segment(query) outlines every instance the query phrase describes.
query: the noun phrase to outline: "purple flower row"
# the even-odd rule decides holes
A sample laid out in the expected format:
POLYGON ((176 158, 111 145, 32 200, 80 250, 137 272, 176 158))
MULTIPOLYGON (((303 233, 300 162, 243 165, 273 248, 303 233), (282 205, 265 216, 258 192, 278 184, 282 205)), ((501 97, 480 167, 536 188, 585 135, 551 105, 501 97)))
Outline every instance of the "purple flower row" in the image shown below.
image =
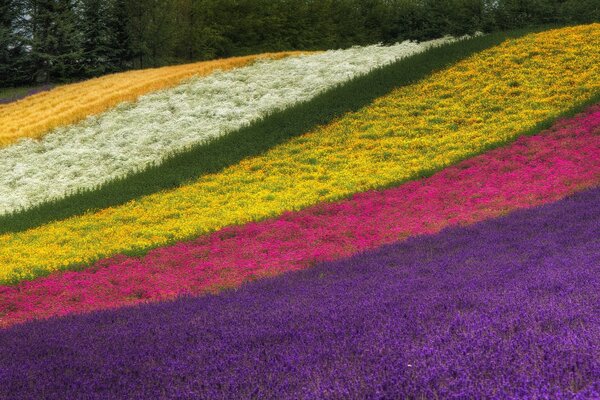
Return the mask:
POLYGON ((295 398, 600 398, 600 188, 579 193, 561 201, 468 226, 451 228, 434 235, 416 237, 340 261, 325 263, 309 269, 247 284, 237 290, 213 295, 27 323, 0 331, 0 398, 96 399, 105 398, 155 399, 170 398, 295 398))

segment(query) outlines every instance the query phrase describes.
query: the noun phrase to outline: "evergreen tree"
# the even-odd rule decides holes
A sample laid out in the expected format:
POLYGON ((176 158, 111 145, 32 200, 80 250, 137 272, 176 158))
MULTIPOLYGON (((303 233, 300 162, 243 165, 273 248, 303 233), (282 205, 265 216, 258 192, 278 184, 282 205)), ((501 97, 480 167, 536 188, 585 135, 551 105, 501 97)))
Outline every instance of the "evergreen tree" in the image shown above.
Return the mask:
POLYGON ((110 63, 111 51, 112 53, 110 39, 109 41, 107 0, 82 0, 80 6, 79 29, 82 35, 82 67, 86 76, 93 76, 100 75, 112 70, 110 63))
POLYGON ((408 39, 425 40, 449 34, 460 35, 481 30, 487 31, 556 23, 588 23, 600 20, 600 2, 596 0, 0 0, 0 81, 2 85, 79 79, 132 68, 141 68, 269 51, 301 49, 327 49, 382 42, 391 43, 408 39))
POLYGON ((181 28, 175 24, 177 20, 175 17, 177 11, 175 7, 177 3, 170 0, 147 0, 143 1, 133 0, 127 0, 127 11, 130 16, 131 49, 133 52, 135 60, 135 67, 140 68, 164 65, 173 60, 174 51, 176 40, 176 31, 181 28))
POLYGON ((28 71, 25 69, 28 63, 26 50, 25 11, 24 5, 22 0, 0 0, 0 83, 4 86, 21 83, 28 80, 28 71))
POLYGON ((108 15, 107 23, 108 39, 107 47, 110 49, 109 62, 111 71, 121 71, 132 67, 133 59, 132 39, 130 31, 131 19, 127 10, 127 0, 111 0, 107 11, 108 15))
POLYGON ((55 80, 69 80, 82 74, 82 64, 81 35, 77 28, 76 14, 72 0, 30 0, 31 46, 30 54, 35 75, 35 81, 39 83, 55 80))

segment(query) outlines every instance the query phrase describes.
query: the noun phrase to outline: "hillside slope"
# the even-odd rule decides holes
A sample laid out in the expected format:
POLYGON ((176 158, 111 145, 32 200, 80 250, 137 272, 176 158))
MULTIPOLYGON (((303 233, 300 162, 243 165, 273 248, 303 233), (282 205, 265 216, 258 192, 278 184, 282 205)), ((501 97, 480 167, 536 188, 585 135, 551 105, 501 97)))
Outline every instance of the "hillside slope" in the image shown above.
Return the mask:
POLYGON ((27 231, 0 236, 4 244, 0 251, 0 282, 16 282, 124 252, 138 252, 220 229, 226 226, 258 220, 371 189, 394 185, 423 176, 537 129, 538 125, 567 112, 579 103, 592 101, 600 90, 600 24, 547 31, 513 40, 477 54, 415 84, 399 88, 357 112, 348 114, 332 123, 274 148, 260 156, 249 158, 218 173, 201 177, 196 181, 176 189, 140 198, 124 205, 53 223, 27 231))

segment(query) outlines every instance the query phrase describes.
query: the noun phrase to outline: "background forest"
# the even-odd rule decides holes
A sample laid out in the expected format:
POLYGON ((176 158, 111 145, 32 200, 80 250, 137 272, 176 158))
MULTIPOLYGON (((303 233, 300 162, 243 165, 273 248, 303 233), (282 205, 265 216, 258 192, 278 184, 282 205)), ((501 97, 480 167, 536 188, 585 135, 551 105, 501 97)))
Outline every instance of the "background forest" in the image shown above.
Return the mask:
POLYGON ((490 31, 538 25, 584 23, 600 20, 599 0, 0 0, 0 86, 69 81, 135 68, 142 68, 260 52, 299 49, 327 49, 382 42, 388 43, 411 39, 423 40, 449 34, 459 35, 476 31, 490 31))

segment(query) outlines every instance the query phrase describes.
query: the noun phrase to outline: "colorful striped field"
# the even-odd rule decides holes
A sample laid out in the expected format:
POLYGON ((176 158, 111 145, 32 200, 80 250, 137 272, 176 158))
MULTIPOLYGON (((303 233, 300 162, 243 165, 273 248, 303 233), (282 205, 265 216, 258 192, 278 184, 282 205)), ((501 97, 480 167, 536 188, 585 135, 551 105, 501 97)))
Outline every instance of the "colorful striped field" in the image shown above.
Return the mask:
POLYGON ((0 171, 0 221, 25 220, 0 228, 0 398, 155 398, 600 398, 600 280, 600 23, 534 32, 507 33, 497 42, 485 35, 307 54, 283 53, 133 73, 47 91, 0 108, 0 121, 23 118, 22 132, 5 136, 45 136, 37 141, 5 141, 0 152, 7 167, 0 171), (71 116, 41 128, 25 118, 62 101, 77 103, 71 116), (251 150, 212 145, 248 133, 248 141, 260 141, 262 128, 286 131, 282 138, 251 150), (106 197, 105 207, 77 205, 79 191, 106 197), (336 99, 338 93, 364 98, 378 94, 358 108, 336 99), (30 211, 54 205, 70 208, 27 220, 30 211), (139 189, 138 171, 158 180, 155 189, 139 189), (103 87, 103 107, 90 108, 93 89, 103 87), (201 158, 196 155, 216 149, 239 154, 201 158), (327 100, 336 111, 318 113, 327 100), (307 122, 285 121, 285 114, 307 122), (108 196, 108 188, 125 192, 108 196), (83 92, 80 102, 69 96, 83 92))
POLYGON ((0 236, 0 282, 14 282, 93 261, 122 252, 143 250, 217 230, 229 225, 250 222, 374 188, 394 185, 426 174, 513 139, 551 118, 569 110, 575 104, 589 100, 600 90, 600 52, 600 30, 594 25, 531 35, 482 52, 418 83, 398 89, 358 112, 349 114, 333 123, 276 147, 261 156, 248 159, 219 173, 208 175, 177 189, 144 197, 124 205, 50 224, 24 232, 0 236), (525 56, 546 49, 548 54, 525 56))
POLYGON ((100 113, 123 102, 133 101, 146 93, 174 86, 191 77, 207 75, 216 70, 226 70, 243 66, 260 59, 274 59, 301 54, 296 52, 284 52, 282 53, 267 53, 256 56, 241 57, 161 68, 132 71, 114 74, 78 83, 60 86, 49 91, 26 97, 16 102, 7 104, 0 108, 0 146, 6 146, 23 138, 38 138, 55 128, 77 122, 91 115, 100 113))
POLYGON ((139 98, 135 103, 122 105, 77 124, 55 130, 37 141, 27 140, 0 150, 0 158, 8 160, 7 170, 0 172, 0 214, 6 214, 64 197, 71 193, 90 189, 128 175, 196 145, 208 142, 246 126, 278 110, 311 100, 320 93, 384 65, 424 51, 431 47, 451 42, 450 38, 419 43, 406 42, 392 46, 371 46, 277 59, 263 59, 245 67, 233 68, 226 72, 216 71, 208 76, 189 80, 170 89, 155 91, 139 98))
POLYGON ((76 272, 56 273, 48 277, 0 289, 4 304, 0 306, 1 324, 6 325, 38 317, 45 317, 166 299, 185 294, 198 294, 239 285, 244 281, 309 267, 314 263, 343 257, 419 234, 432 233, 451 225, 471 223, 500 215, 521 208, 531 207, 557 200, 576 191, 600 184, 600 106, 594 106, 575 118, 561 121, 551 129, 534 136, 521 138, 512 144, 470 159, 443 170, 429 178, 382 191, 367 192, 345 201, 320 205, 298 212, 285 214, 279 218, 238 227, 227 228, 196 240, 155 250, 143 258, 120 257, 99 261, 92 267, 76 272))
POLYGON ((341 395, 350 398, 597 398, 600 394, 598 345, 600 288, 600 189, 595 189, 544 207, 519 212, 467 228, 457 228, 386 247, 339 262, 322 264, 305 272, 257 282, 238 291, 219 296, 195 298, 17 326, 0 333, 0 395, 6 398, 181 398, 335 398, 341 395))

